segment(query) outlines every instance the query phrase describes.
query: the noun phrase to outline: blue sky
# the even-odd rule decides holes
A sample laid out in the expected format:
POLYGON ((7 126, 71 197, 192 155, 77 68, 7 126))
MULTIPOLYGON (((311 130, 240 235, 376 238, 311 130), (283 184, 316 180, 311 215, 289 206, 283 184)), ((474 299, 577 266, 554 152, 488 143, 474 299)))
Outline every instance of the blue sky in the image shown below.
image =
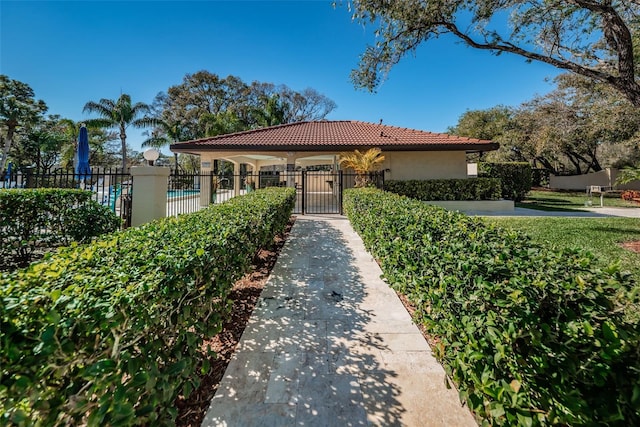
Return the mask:
MULTIPOLYGON (((356 90, 348 78, 368 44, 374 42, 374 28, 353 23, 346 7, 333 8, 330 0, 308 1, 14 1, 0 0, 0 73, 31 85, 38 98, 46 101, 50 113, 77 120, 91 117, 81 112, 85 103, 103 98, 115 99, 122 93, 130 94, 133 101, 151 103, 157 93, 181 82, 185 74, 207 70, 220 76, 235 75, 247 83, 255 81, 285 84, 296 91, 311 87, 335 101, 338 107, 326 118, 333 120, 360 120, 429 131, 443 132, 467 110, 488 108, 499 104, 516 105, 552 89, 544 79, 558 74, 552 66, 534 63, 528 64, 520 57, 505 55, 497 57, 464 46, 447 37, 422 45, 414 56, 409 56, 396 66, 376 93, 356 90)), ((139 130, 129 129, 128 143, 138 151, 144 138, 139 130)))

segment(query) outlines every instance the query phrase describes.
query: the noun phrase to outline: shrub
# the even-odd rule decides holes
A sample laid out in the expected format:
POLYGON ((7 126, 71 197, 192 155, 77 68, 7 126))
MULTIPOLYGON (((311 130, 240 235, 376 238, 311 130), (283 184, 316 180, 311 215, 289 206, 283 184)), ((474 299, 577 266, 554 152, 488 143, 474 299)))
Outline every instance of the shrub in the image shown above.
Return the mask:
POLYGON ((520 201, 524 199, 527 193, 531 190, 532 184, 532 173, 531 166, 525 162, 506 162, 502 163, 478 163, 480 177, 500 178, 502 185, 502 197, 509 200, 520 201))
MULTIPOLYGON (((172 423, 176 413, 173 403, 178 394, 188 395, 198 384, 196 369, 203 340, 219 332, 229 312, 228 294, 233 284, 247 269, 257 250, 273 241, 273 236, 285 228, 295 201, 295 191, 291 189, 274 189, 255 192, 189 215, 160 220, 105 237, 86 245, 72 245, 29 267, 0 277, 0 328, 3 334, 0 350, 1 381, 0 386, 0 424, 36 425, 155 425, 172 423)), ((209 370, 206 362, 200 369, 209 370)))
POLYGON ((622 199, 627 201, 640 200, 640 191, 632 190, 627 190, 622 192, 621 197, 622 199))
POLYGON ((546 169, 538 168, 532 168, 532 187, 548 187, 550 182, 550 171, 546 169))
POLYGON ((73 241, 85 241, 99 235, 117 230, 120 226, 120 219, 112 212, 91 199, 91 192, 71 189, 11 189, 0 191, 0 256, 3 260, 12 261, 24 266, 28 264, 37 249, 49 250, 55 247, 68 244, 73 241))
POLYGON ((592 254, 578 250, 555 251, 533 243, 522 234, 488 225, 481 220, 380 191, 370 190, 350 190, 345 193, 345 212, 371 252, 379 261, 389 283, 417 306, 417 318, 438 341, 433 350, 458 388, 460 397, 486 425, 640 425, 640 349, 638 325, 625 318, 623 308, 637 300, 629 290, 633 284, 628 273, 622 273, 617 266, 601 269, 596 267, 592 254))
POLYGON ((397 194, 424 201, 479 200, 492 200, 500 198, 501 193, 500 182, 498 179, 488 178, 472 178, 470 179, 417 180, 400 181, 388 180, 384 182, 384 189, 397 194))

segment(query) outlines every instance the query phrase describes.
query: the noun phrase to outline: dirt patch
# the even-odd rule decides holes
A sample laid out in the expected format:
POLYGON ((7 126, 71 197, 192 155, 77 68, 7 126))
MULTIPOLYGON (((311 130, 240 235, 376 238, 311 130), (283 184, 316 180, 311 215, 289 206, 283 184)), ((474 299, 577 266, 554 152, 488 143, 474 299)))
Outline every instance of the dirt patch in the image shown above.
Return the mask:
MULTIPOLYGON (((260 295, 294 223, 296 217, 292 217, 284 233, 276 237, 273 247, 261 250, 253 260, 252 270, 234 284, 230 297, 233 302, 231 317, 224 325, 221 333, 209 340, 204 342, 202 348, 206 349, 209 345, 216 353, 218 358, 209 358, 211 368, 207 375, 202 376, 200 386, 185 400, 181 395, 175 402, 178 412, 176 423, 177 427, 197 427, 201 425, 211 400, 218 388, 221 380, 260 295)), ((206 356, 206 350, 203 350, 203 360, 206 356)))
POLYGON ((628 242, 620 243, 620 246, 624 248, 632 251, 638 253, 640 253, 640 241, 632 241, 628 242))

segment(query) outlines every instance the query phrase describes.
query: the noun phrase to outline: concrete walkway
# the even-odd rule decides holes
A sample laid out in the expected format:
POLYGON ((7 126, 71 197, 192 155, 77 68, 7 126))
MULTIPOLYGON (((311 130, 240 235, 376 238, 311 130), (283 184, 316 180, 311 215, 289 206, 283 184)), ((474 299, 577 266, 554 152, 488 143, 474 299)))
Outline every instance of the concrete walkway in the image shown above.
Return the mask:
POLYGON ((583 208, 573 211, 546 211, 517 207, 513 211, 505 212, 492 212, 470 211, 464 213, 475 216, 540 216, 563 217, 598 218, 615 217, 621 217, 640 218, 640 208, 598 207, 583 208))
POLYGON ((380 279, 381 271, 346 218, 335 215, 298 217, 259 301, 203 422, 202 426, 416 426, 477 426, 467 408, 460 405, 456 390, 446 388, 444 371, 432 356, 429 347, 395 293, 380 279))

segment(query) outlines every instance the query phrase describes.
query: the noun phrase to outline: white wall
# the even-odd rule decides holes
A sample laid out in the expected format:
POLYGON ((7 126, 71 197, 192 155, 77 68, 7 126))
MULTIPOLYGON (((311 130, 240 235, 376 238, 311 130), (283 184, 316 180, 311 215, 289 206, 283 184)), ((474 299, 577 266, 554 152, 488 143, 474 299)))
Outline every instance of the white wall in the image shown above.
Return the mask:
POLYGON ((618 170, 614 168, 607 168, 601 171, 587 174, 568 176, 557 176, 551 175, 549 187, 554 189, 586 191, 586 187, 595 186, 612 187, 620 190, 629 189, 640 190, 640 181, 634 181, 628 184, 622 185, 614 185, 618 174, 618 170))

